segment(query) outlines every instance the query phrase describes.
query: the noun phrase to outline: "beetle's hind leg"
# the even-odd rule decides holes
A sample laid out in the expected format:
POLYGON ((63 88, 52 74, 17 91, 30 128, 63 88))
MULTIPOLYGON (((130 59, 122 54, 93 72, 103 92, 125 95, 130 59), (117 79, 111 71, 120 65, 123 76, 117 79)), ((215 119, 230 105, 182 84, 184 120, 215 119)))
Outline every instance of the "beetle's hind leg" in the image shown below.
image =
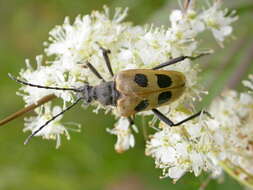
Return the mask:
POLYGON ((175 123, 172 121, 167 117, 159 111, 156 109, 152 109, 153 113, 162 121, 166 123, 168 125, 172 127, 181 125, 182 124, 197 117, 201 115, 202 112, 205 114, 208 114, 209 116, 209 113, 205 111, 201 111, 198 112, 179 122, 177 123, 175 123))
POLYGON ((131 117, 127 117, 128 120, 130 125, 131 126, 135 124, 134 120, 135 119, 131 117))

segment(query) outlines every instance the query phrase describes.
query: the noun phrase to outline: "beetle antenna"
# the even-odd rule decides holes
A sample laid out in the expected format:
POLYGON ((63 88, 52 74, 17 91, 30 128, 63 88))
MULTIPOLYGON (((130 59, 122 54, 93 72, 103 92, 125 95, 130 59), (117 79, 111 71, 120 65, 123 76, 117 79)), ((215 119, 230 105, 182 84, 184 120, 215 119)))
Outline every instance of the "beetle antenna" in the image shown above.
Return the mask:
POLYGON ((27 138, 24 143, 25 145, 29 143, 30 139, 34 136, 39 132, 51 122, 57 118, 59 116, 63 114, 65 114, 63 113, 69 110, 77 104, 82 98, 78 98, 75 102, 65 109, 51 118, 51 119, 45 122, 45 124, 44 124, 35 131, 29 136, 27 138))
POLYGON ((13 80, 17 82, 25 85, 34 87, 39 88, 49 89, 60 90, 68 90, 70 91, 81 92, 81 90, 74 88, 68 88, 52 87, 39 85, 30 83, 20 80, 13 76, 9 73, 8 76, 13 80))

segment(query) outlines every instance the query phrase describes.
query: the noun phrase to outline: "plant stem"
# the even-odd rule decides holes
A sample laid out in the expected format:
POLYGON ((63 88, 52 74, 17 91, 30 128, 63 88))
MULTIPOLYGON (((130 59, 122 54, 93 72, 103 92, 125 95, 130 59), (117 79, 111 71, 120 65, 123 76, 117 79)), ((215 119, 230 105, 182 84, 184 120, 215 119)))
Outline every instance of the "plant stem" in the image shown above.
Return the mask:
POLYGON ((22 116, 22 115, 31 111, 45 103, 50 101, 55 98, 57 97, 53 94, 51 94, 46 96, 45 96, 38 100, 37 102, 30 105, 10 115, 5 118, 4 119, 0 121, 0 126, 1 126, 17 118, 18 117, 22 116))

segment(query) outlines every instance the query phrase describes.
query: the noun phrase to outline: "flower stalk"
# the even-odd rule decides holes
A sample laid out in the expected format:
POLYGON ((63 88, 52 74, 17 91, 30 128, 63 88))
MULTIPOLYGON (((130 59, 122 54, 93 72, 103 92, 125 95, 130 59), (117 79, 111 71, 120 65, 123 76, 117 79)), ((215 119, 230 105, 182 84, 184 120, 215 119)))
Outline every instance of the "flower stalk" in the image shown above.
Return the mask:
POLYGON ((228 160, 226 160, 221 162, 220 163, 221 167, 232 177, 238 181, 238 182, 247 187, 251 189, 253 188, 253 175, 247 172, 243 169, 240 167, 235 165, 228 160))
POLYGON ((4 119, 0 121, 0 126, 4 125, 9 122, 31 111, 32 111, 38 107, 39 107, 44 104, 48 102, 53 100, 53 99, 57 97, 53 94, 49 94, 51 95, 48 95, 42 98, 35 103, 32 104, 12 114, 4 119))

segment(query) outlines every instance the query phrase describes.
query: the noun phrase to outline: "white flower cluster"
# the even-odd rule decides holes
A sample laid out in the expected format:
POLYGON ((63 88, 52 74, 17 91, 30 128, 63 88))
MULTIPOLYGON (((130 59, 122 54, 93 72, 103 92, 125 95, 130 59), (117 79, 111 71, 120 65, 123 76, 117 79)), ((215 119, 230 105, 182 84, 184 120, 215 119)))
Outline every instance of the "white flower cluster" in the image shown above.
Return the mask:
POLYGON ((131 130, 134 130, 137 134, 138 132, 138 130, 135 125, 131 125, 131 127, 130 128, 129 121, 127 118, 121 117, 115 125, 115 128, 111 129, 107 129, 108 132, 112 134, 117 135, 117 141, 115 145, 115 149, 118 153, 122 153, 135 145, 135 140, 131 130))
MULTIPOLYGON (((24 119, 26 120, 25 127, 23 131, 31 131, 33 132, 37 130, 41 126, 55 115, 62 111, 61 107, 57 106, 53 107, 52 109, 52 111, 50 106, 45 106, 44 109, 38 109, 36 110, 38 114, 36 117, 32 117, 24 119)), ((35 135, 37 136, 41 136, 45 139, 56 139, 56 148, 60 148, 59 147, 61 143, 61 135, 65 135, 69 141, 70 137, 68 131, 65 127, 60 121, 62 118, 62 116, 60 116, 50 123, 48 125, 45 129, 46 130, 42 130, 35 135)))
MULTIPOLYGON (((111 50, 110 58, 114 73, 131 68, 151 68, 172 58, 184 55, 189 56, 197 56, 201 53, 210 53, 210 50, 206 51, 199 49, 199 42, 197 38, 200 33, 210 29, 215 30, 214 36, 217 40, 222 42, 232 31, 231 23, 236 20, 236 17, 225 16, 225 12, 220 7, 219 3, 215 2, 213 6, 203 11, 194 10, 191 6, 184 10, 173 10, 170 16, 171 26, 167 28, 163 27, 151 27, 133 26, 131 23, 123 21, 127 14, 127 9, 117 9, 112 19, 109 16, 109 10, 106 6, 103 12, 93 11, 90 15, 78 16, 72 25, 67 17, 62 25, 55 27, 50 33, 49 41, 45 43, 47 47, 45 51, 48 57, 43 62, 42 57, 37 57, 37 66, 34 70, 27 61, 27 68, 20 73, 20 77, 31 83, 47 86, 53 86, 69 88, 77 87, 81 87, 84 83, 88 83, 93 86, 99 84, 98 80, 85 65, 88 60, 103 76, 107 80, 113 80, 107 70, 100 47, 111 50), (205 18, 212 18, 212 22, 217 24, 210 25, 210 20, 205 18), (226 28, 230 27, 230 33, 226 28)), ((198 82, 199 66, 188 59, 172 66, 164 69, 167 69, 179 71, 186 75, 186 83, 187 89, 182 98, 175 102, 171 107, 177 109, 185 106, 185 101, 189 106, 196 98, 200 98, 203 92, 198 82)), ((23 97, 27 105, 35 102, 46 95, 53 94, 63 100, 63 109, 68 103, 73 102, 76 97, 74 93, 70 91, 64 91, 41 89, 28 86, 23 86, 20 93, 23 97)), ((117 150, 123 151, 133 146, 134 142, 129 125, 121 119, 111 133, 117 135, 119 139, 116 147, 121 147, 117 150)), ((63 124, 61 129, 58 124, 54 131, 45 129, 39 134, 45 138, 60 135, 65 129, 63 124)), ((27 120, 26 125, 27 129, 33 131, 42 124, 38 122, 38 117, 34 117, 27 120)), ((40 110, 44 109, 52 112, 51 104, 46 104, 36 111, 40 117, 40 110)), ((116 110, 111 107, 106 107, 107 111, 110 111, 118 117, 116 110)), ((97 109, 102 106, 95 102, 91 104, 97 109)), ((55 121, 49 125, 53 128, 55 121)))
MULTIPOLYGON (((219 122, 219 128, 216 130, 220 137, 215 141, 221 148, 221 157, 219 157, 219 160, 232 163, 232 164, 241 168, 249 174, 253 176, 253 113, 253 100, 252 91, 249 93, 239 93, 235 91, 231 90, 226 92, 222 97, 213 102, 210 108, 210 112, 215 115, 215 119, 219 122)), ((248 177, 246 176, 238 176, 241 177, 248 177)))
POLYGON ((247 80, 243 81, 244 86, 249 88, 251 91, 249 92, 252 92, 253 90, 253 75, 250 75, 249 78, 249 80, 247 80))
POLYGON ((211 30, 214 36, 218 42, 222 45, 222 43, 227 36, 231 35, 233 28, 231 27, 231 23, 233 23, 238 18, 235 16, 236 12, 234 11, 233 10, 230 14, 228 10, 229 9, 221 10, 220 11, 221 6, 220 8, 221 4, 219 3, 215 3, 211 8, 204 12, 201 16, 205 22, 206 26, 207 27, 211 30))
MULTIPOLYGON (((216 140, 213 136, 216 134, 216 130, 219 125, 216 121, 210 118, 202 113, 202 115, 198 118, 190 121, 177 127, 170 127, 162 123, 160 124, 161 129, 153 135, 151 137, 150 141, 147 142, 146 149, 146 155, 151 156, 155 159, 155 163, 157 167, 163 169, 163 177, 168 177, 172 178, 175 182, 188 171, 194 172, 195 176, 199 176, 202 170, 207 171, 212 171, 214 175, 220 174, 221 170, 216 160, 216 153, 220 152, 219 146, 216 145, 216 140)), ((168 116, 176 121, 181 121, 190 115, 183 112, 178 111, 174 111, 168 115, 168 116)))
MULTIPOLYGON (((222 173, 222 167, 234 167, 241 168, 234 171, 240 181, 247 180, 249 179, 249 175, 253 177, 253 102, 253 77, 249 76, 251 81, 243 81, 244 85, 252 89, 250 92, 238 93, 233 90, 228 90, 219 98, 213 101, 208 111, 215 117, 213 119, 209 118, 198 118, 178 127, 173 127, 171 128, 161 123, 161 130, 153 135, 152 136, 146 147, 146 154, 155 158, 156 166, 163 169, 163 176, 172 178, 176 181, 186 172, 193 172, 197 176, 204 170, 212 173, 213 177, 222 173)), ((174 112, 168 115, 174 118, 178 117, 178 122, 188 115, 174 112)))

